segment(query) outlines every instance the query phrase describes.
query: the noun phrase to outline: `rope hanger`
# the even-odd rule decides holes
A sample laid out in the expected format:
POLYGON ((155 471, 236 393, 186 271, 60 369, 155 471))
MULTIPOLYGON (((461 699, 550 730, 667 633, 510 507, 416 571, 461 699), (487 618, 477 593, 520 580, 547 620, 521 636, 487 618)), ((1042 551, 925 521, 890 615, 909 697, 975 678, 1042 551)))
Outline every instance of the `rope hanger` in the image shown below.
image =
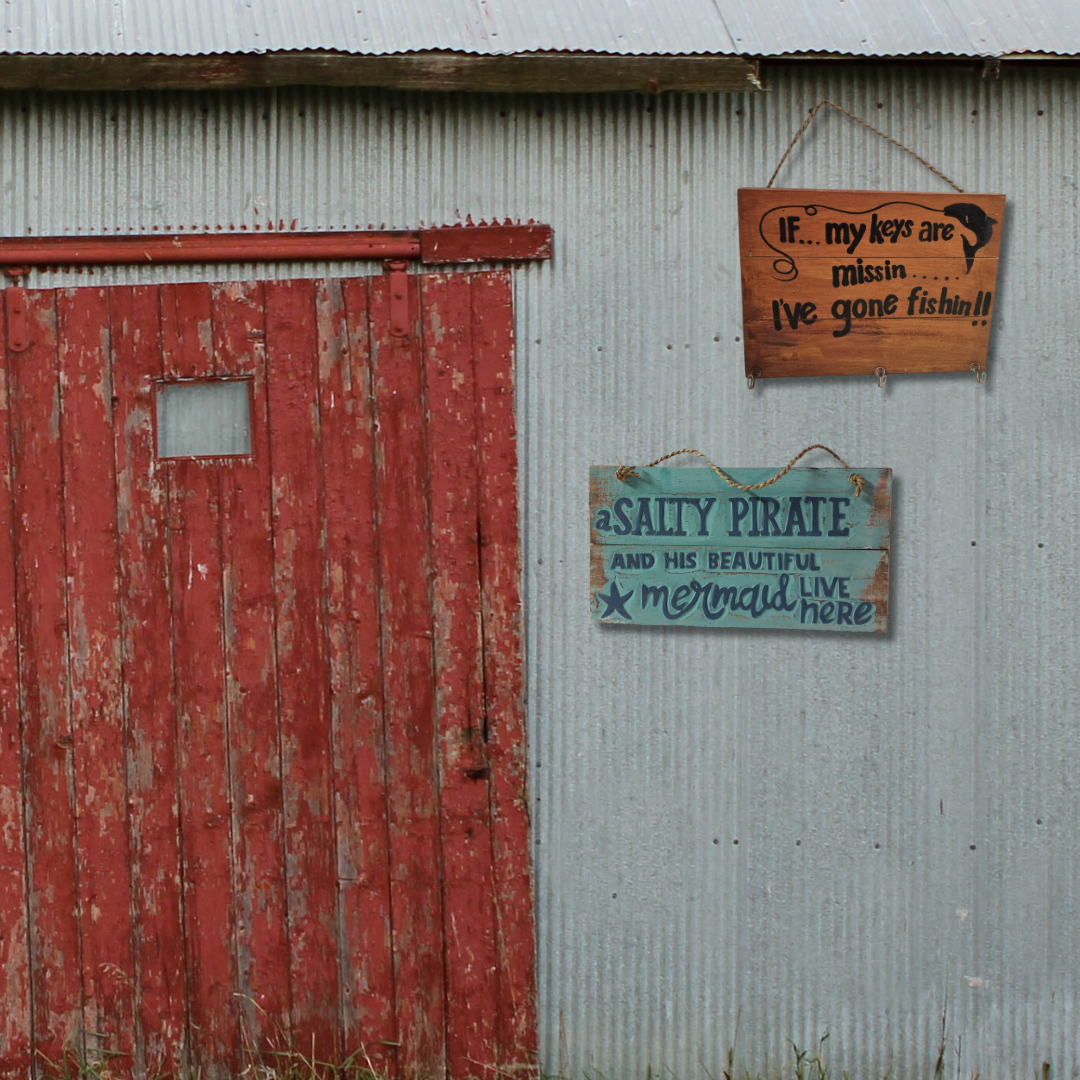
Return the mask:
POLYGON ((796 133, 765 187, 771 188, 782 166, 820 109, 826 105, 842 113, 912 156, 937 176, 946 182, 958 192, 963 193, 963 189, 935 167, 909 148, 842 107, 826 99, 821 99, 810 112, 806 120, 796 133))
MULTIPOLYGON (((672 457, 688 453, 699 456, 728 484, 734 488, 747 492, 759 490, 775 483, 788 473, 798 460, 814 449, 822 449, 831 455, 845 468, 851 467, 833 451, 822 444, 814 444, 802 450, 782 469, 770 479, 753 485, 742 485, 729 476, 698 450, 686 448, 677 450, 662 456, 642 467, 651 468, 672 457)), ((639 477, 635 467, 620 463, 615 473, 615 478, 624 483, 632 477, 639 477)), ((853 471, 847 478, 855 486, 855 497, 859 498, 866 483, 865 478, 853 471)))
MULTIPOLYGON (((963 189, 938 169, 908 147, 842 107, 827 99, 822 99, 813 108, 802 125, 795 134, 776 167, 766 186, 771 188, 782 166, 819 111, 827 105, 854 120, 861 125, 909 154, 958 192, 963 193, 963 189)), ((653 467, 670 458, 687 453, 697 455, 731 487, 747 492, 763 489, 775 483, 788 473, 801 458, 813 450, 820 449, 828 453, 845 468, 851 468, 837 453, 822 444, 813 444, 800 451, 790 462, 770 479, 751 485, 744 485, 734 480, 698 450, 690 448, 675 450, 656 459, 644 467, 653 467)), ((614 473, 617 480, 626 483, 630 478, 639 476, 634 466, 620 464, 614 473)), ((855 497, 859 498, 867 480, 853 470, 847 478, 855 488, 855 497)), ((879 369, 879 385, 884 371, 879 369)))

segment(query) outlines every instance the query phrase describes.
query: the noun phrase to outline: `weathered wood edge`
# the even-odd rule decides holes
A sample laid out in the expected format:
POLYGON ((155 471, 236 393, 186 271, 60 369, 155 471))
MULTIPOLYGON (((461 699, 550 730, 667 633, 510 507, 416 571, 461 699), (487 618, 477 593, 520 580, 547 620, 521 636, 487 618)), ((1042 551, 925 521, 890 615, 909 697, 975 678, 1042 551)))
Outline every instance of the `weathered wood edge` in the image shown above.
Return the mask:
POLYGON ((405 90, 446 91, 573 93, 635 90, 644 92, 677 91, 690 92, 763 90, 757 61, 738 56, 631 56, 557 52, 494 56, 435 51, 386 56, 358 55, 327 51, 282 51, 259 54, 223 54, 196 56, 128 55, 45 55, 9 54, 0 56, 0 89, 57 90, 217 89, 300 85, 366 86, 405 90))

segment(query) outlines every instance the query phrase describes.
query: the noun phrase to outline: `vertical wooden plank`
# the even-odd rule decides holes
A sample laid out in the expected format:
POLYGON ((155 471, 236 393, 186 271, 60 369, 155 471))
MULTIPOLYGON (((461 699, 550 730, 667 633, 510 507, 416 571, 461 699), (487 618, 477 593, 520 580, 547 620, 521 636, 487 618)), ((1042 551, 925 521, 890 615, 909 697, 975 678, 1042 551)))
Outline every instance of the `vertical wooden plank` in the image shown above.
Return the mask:
POLYGON ((128 734, 128 788, 131 829, 131 870, 136 1002, 136 1073, 146 1075, 179 1073, 186 1068, 187 1020, 184 935, 182 922, 177 741, 170 620, 170 560, 167 521, 167 465, 157 462, 154 445, 154 381, 162 373, 158 289, 152 286, 112 287, 109 292, 118 541, 120 548, 121 645, 123 660, 123 702, 128 734))
POLYGON ((341 1031, 336 1016, 339 993, 337 961, 337 913, 328 675, 324 623, 323 520, 314 292, 312 281, 272 282, 265 286, 272 442, 276 628, 285 813, 286 876, 288 900, 292 1034, 298 1047, 331 1061, 341 1051, 341 1031))
MULTIPOLYGON (((232 817, 222 624, 222 570, 218 465, 214 461, 184 460, 168 464, 174 690, 178 719, 181 832, 184 881, 184 916, 192 1064, 211 1080, 226 1077, 237 1061, 239 1034, 237 1019, 232 817)), ((168 285, 160 287, 163 366, 166 376, 189 377, 213 375, 211 295, 207 284, 168 285)))
POLYGON ((520 586, 520 548, 517 493, 517 464, 513 367, 513 319, 512 280, 508 271, 471 275, 473 294, 473 330, 479 419, 481 567, 488 750, 492 765, 495 900, 499 927, 499 1036, 501 1060, 506 1067, 536 1061, 535 938, 530 850, 520 586))
POLYGON ((429 540, 425 471, 427 463, 424 426, 422 365, 417 330, 418 292, 414 277, 408 283, 411 336, 403 339, 391 336, 389 276, 379 276, 371 284, 374 395, 377 420, 377 455, 380 600, 389 790, 389 811, 394 953, 401 1073, 444 1076, 446 1063, 444 1009, 445 977, 442 931, 440 822, 437 791, 429 540))
POLYGON ((18 529, 16 551, 16 602, 20 659, 20 704, 24 737, 33 1042, 35 1053, 55 1062, 82 1038, 83 1024, 76 862, 67 620, 64 554, 60 386, 58 374, 55 300, 53 291, 26 292, 30 345, 24 352, 8 353, 14 462, 13 503, 18 529))
POLYGON ((114 474, 108 296, 104 288, 58 290, 56 300, 63 410, 61 430, 71 689, 71 707, 77 827, 82 976, 87 1050, 121 1055, 111 1059, 119 1069, 129 1070, 133 1062, 135 964, 133 956, 124 716, 121 707, 120 634, 116 491, 114 474))
MULTIPOLYGON (((6 361, 0 374, 0 725, 0 923, 0 1077, 7 1080, 28 1076, 32 1057, 31 1050, 30 977, 28 936, 23 792, 22 729, 19 707, 19 669, 15 591, 15 541, 12 496, 9 368, 6 361)), ((0 304, 0 335, 6 335, 2 308, 0 304)))
POLYGON ((397 1064, 394 978, 391 939, 385 738, 379 630, 378 548, 375 524, 374 422, 371 399, 368 285, 364 279, 320 282, 316 287, 319 346, 319 392, 326 516, 327 612, 339 904, 338 917, 344 1051, 358 1051, 379 1071, 394 1072, 397 1064))
POLYGON ((428 447, 427 477, 431 524, 437 733, 439 750, 446 983, 447 1069, 451 1077, 494 1076, 497 1065, 496 939, 489 795, 490 770, 486 753, 480 577, 477 429, 470 279, 464 275, 424 275, 421 279, 424 368, 428 447))
POLYGON ((283 805, 274 636, 274 550, 271 523, 271 479, 265 344, 264 291, 261 282, 213 286, 214 350, 219 374, 248 375, 252 380, 252 457, 231 459, 221 466, 222 552, 224 579, 224 627, 234 822, 238 999, 245 1043, 260 1050, 289 1029, 289 975, 284 862, 283 805))

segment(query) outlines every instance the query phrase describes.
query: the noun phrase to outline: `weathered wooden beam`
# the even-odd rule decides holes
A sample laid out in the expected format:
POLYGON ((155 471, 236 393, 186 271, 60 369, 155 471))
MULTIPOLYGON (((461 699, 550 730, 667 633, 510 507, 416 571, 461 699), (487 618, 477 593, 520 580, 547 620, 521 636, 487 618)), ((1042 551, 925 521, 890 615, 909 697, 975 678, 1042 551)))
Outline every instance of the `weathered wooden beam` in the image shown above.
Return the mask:
POLYGON ((220 89, 291 85, 369 86, 405 90, 504 92, 691 91, 695 92, 762 90, 757 61, 735 56, 635 56, 568 53, 537 53, 495 56, 432 51, 390 56, 371 56, 319 51, 292 51, 201 56, 132 55, 44 55, 10 54, 0 56, 0 89, 67 90, 188 89, 220 89))

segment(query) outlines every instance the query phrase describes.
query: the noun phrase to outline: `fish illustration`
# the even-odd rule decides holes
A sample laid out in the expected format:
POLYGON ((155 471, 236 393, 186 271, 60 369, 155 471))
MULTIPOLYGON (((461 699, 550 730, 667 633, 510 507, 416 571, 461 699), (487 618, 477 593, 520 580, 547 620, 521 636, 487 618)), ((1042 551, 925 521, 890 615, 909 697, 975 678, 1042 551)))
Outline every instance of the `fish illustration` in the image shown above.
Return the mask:
POLYGON ((961 237, 966 258, 967 272, 972 269, 976 252, 990 242, 993 234, 993 225, 998 222, 989 216, 978 205, 967 203, 953 203, 943 209, 943 214, 956 219, 966 228, 972 231, 976 238, 975 244, 971 244, 966 237, 961 237))

